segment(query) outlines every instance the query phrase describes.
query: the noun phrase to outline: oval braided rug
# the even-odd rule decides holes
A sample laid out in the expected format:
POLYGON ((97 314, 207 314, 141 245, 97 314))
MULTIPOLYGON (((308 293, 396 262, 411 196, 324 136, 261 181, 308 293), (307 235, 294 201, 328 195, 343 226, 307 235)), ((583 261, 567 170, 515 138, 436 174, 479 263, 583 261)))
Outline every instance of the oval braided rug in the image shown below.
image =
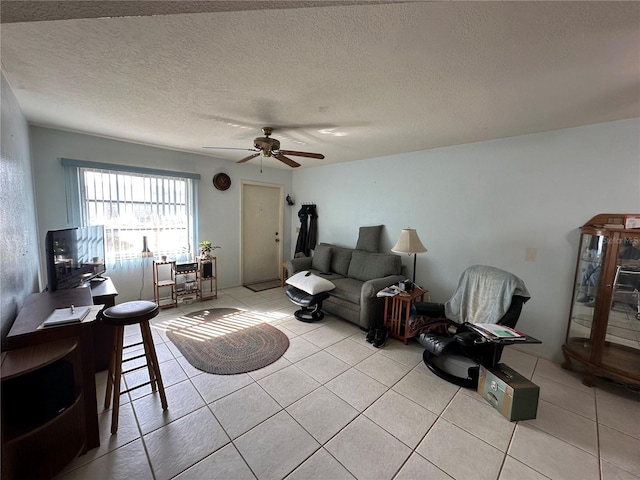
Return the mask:
POLYGON ((272 363, 282 356, 289 346, 289 339, 282 331, 263 321, 258 313, 230 308, 215 308, 188 313, 165 324, 167 337, 172 341, 191 365, 206 372, 217 374, 237 374, 259 369, 272 363))

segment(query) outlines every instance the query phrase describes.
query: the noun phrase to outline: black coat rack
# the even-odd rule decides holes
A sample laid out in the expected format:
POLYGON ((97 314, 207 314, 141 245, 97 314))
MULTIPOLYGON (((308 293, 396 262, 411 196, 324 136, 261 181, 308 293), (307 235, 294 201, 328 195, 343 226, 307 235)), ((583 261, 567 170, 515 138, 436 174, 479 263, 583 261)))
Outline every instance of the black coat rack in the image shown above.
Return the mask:
POLYGON ((310 256, 311 251, 315 248, 317 240, 317 207, 315 203, 303 203, 298 213, 299 218, 301 223, 298 238, 296 244, 295 254, 302 253, 306 256, 310 256))

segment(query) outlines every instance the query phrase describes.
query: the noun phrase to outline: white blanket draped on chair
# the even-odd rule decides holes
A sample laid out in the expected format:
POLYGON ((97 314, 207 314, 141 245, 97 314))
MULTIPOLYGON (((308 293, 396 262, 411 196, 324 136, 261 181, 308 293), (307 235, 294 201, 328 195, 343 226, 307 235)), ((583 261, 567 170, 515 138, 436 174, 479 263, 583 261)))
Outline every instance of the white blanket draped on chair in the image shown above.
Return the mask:
POLYGON ((467 269, 461 277, 456 291, 450 300, 445 303, 445 311, 446 317, 459 323, 467 322, 474 323, 497 323, 504 315, 510 307, 513 295, 518 295, 529 299, 530 295, 523 281, 515 275, 497 268, 488 266, 477 265, 467 269))

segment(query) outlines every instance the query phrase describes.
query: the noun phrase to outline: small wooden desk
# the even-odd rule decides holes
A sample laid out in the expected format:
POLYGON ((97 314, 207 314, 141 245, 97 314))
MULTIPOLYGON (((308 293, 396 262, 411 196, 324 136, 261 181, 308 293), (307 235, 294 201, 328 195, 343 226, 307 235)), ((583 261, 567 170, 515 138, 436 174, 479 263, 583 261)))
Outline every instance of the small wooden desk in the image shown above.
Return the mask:
POLYGON ((415 333, 409 324, 410 316, 410 310, 412 302, 417 299, 424 300, 424 295, 428 292, 419 287, 413 289, 396 295, 392 297, 385 297, 384 318, 384 325, 389 328, 389 333, 392 337, 403 341, 406 346, 408 339, 414 337, 415 333))
POLYGON ((54 309, 68 307, 72 304, 78 306, 93 305, 90 288, 76 288, 51 292, 36 293, 28 296, 14 323, 7 336, 7 345, 9 350, 31 347, 58 340, 72 338, 78 338, 81 368, 81 377, 84 406, 84 419, 86 435, 85 447, 82 452, 100 446, 95 381, 93 335, 93 328, 94 322, 85 322, 41 329, 37 329, 54 309))

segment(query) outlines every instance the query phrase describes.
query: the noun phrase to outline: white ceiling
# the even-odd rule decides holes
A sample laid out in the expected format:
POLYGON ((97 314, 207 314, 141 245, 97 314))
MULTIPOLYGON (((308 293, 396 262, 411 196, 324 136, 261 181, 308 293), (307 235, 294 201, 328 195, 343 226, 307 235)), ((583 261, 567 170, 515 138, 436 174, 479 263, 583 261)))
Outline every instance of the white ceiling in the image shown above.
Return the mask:
MULTIPOLYGON (((29 123, 235 160, 245 157, 247 152, 228 150, 204 150, 203 146, 250 148, 261 127, 272 126, 284 149, 324 153, 326 160, 292 157, 306 167, 533 133, 640 116, 640 2, 404 2, 384 1, 144 2, 34 2, 2 0, 1 65, 29 123)), ((288 168, 273 159, 264 159, 265 165, 288 168)))

